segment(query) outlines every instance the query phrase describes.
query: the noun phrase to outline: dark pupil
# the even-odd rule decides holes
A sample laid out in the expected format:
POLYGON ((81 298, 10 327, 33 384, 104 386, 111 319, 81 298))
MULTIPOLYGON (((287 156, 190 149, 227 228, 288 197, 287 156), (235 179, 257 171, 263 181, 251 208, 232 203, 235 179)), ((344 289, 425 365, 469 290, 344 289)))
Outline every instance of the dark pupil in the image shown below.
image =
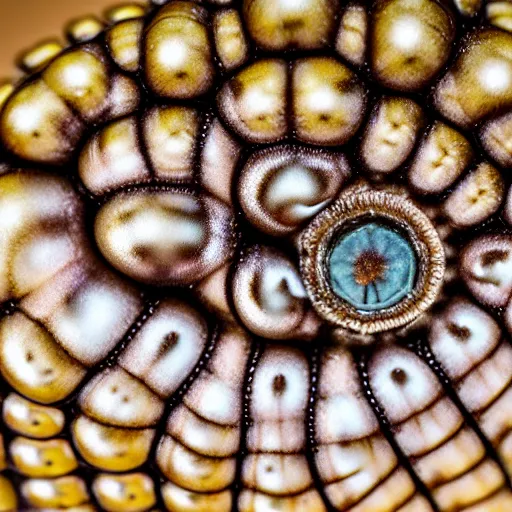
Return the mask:
POLYGON ((366 311, 373 311, 393 306, 406 297, 414 288, 417 269, 416 255, 409 241, 397 231, 375 222, 369 222, 343 234, 334 244, 328 262, 330 280, 333 292, 359 310, 366 311))

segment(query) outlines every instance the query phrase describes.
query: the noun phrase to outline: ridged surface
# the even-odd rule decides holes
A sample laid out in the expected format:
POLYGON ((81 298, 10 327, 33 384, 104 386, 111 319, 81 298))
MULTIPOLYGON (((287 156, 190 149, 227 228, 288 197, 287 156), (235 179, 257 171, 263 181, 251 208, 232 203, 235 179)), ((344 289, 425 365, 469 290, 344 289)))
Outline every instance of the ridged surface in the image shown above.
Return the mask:
POLYGON ((24 510, 218 512, 506 512, 512 510, 512 7, 505 1, 378 0, 365 3, 330 0, 214 0, 199 2, 173 0, 152 5, 130 4, 108 10, 104 19, 88 16, 67 26, 68 48, 53 42, 36 46, 19 59, 24 79, 0 87, 0 511, 24 510), (443 247, 444 279, 432 306, 407 328, 358 337, 323 319, 315 297, 304 283, 300 239, 307 225, 340 198, 370 190, 410 202, 427 217, 443 247))

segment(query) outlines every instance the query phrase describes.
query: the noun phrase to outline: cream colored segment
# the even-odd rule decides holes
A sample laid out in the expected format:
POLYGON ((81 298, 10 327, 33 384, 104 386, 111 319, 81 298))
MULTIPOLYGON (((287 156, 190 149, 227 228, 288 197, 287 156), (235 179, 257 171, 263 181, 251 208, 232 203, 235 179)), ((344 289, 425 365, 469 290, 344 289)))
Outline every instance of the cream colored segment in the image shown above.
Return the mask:
POLYGON ((470 413, 475 414, 489 407, 512 383, 512 348, 508 342, 504 341, 492 356, 483 362, 474 369, 463 379, 456 386, 457 391, 460 398, 470 413))
POLYGON ((231 204, 232 198, 232 182, 241 151, 241 146, 223 126, 219 120, 215 118, 207 134, 201 155, 201 162, 200 175, 201 183, 204 188, 227 204, 231 204))
POLYGON ((22 483, 21 488, 21 492, 30 505, 36 509, 71 509, 86 504, 90 499, 87 487, 83 480, 75 476, 66 476, 55 479, 29 479, 22 483))
POLYGON ((134 19, 123 21, 112 26, 106 33, 106 40, 109 47, 110 53, 115 62, 124 70, 130 72, 136 72, 139 68, 141 59, 140 50, 144 24, 143 20, 134 19))
POLYGON ((256 61, 241 71, 224 85, 217 96, 218 107, 222 116, 233 130, 247 141, 251 143, 266 143, 273 142, 285 136, 288 128, 288 124, 286 116, 286 90, 288 86, 287 65, 285 61, 273 59, 256 61))
POLYGON ((427 453, 441 445, 460 429, 464 423, 464 419, 456 406, 447 398, 442 398, 426 410, 415 415, 399 425, 395 426, 395 438, 405 454, 411 458, 421 457, 423 453, 427 453))
POLYGON ((47 404, 53 403, 68 397, 85 377, 86 369, 77 361, 69 356, 57 343, 47 330, 21 313, 17 312, 0 320, 0 370, 4 378, 20 393, 34 400, 47 404))
POLYGON ((504 485, 504 477, 496 463, 487 459, 470 472, 451 482, 445 484, 433 491, 433 495, 442 510, 449 510, 455 507, 467 507, 478 501, 483 499, 496 491, 504 485))
MULTIPOLYGON (((415 487, 413 482, 405 469, 399 468, 386 478, 370 493, 362 500, 359 500, 350 506, 356 499, 349 502, 350 512, 393 512, 398 507, 412 497, 415 492, 415 487)), ((335 492, 335 484, 326 488, 327 495, 336 507, 338 503, 343 503, 344 496, 337 496, 335 492)))
POLYGON ((132 474, 118 475, 100 474, 94 481, 92 485, 92 489, 101 507, 110 512, 139 512, 147 510, 154 506, 157 500, 153 481, 149 476, 143 473, 134 473, 132 474))
MULTIPOLYGON (((486 151, 501 165, 508 168, 512 167, 512 113, 508 112, 503 115, 497 117, 486 122, 480 131, 480 140, 486 151)), ((512 5, 511 7, 511 15, 512 13, 512 5)))
POLYGON ((396 170, 402 165, 414 148, 424 117, 421 107, 413 101, 406 98, 394 97, 384 97, 374 109, 362 140, 361 151, 362 159, 371 172, 389 173, 396 170))
POLYGON ((243 461, 242 480, 243 484, 249 489, 253 489, 272 496, 285 496, 294 495, 306 491, 313 486, 313 481, 311 477, 307 460, 303 455, 274 454, 266 453, 250 454, 243 461))
POLYGON ((47 478, 63 476, 75 470, 79 466, 69 442, 64 439, 40 440, 32 440, 21 437, 17 437, 10 444, 9 451, 13 462, 17 470, 24 475, 33 478, 47 478))
POLYGON ((361 124, 365 110, 366 102, 366 96, 364 88, 354 73, 347 67, 333 58, 325 57, 313 57, 299 60, 295 62, 292 73, 293 119, 297 138, 303 142, 317 145, 334 146, 346 143, 354 134, 361 124))
POLYGON ((493 317, 483 309, 465 299, 456 298, 447 304, 443 312, 435 317, 430 329, 429 342, 435 356, 441 364, 451 379, 457 380, 469 372, 487 357, 499 343, 502 335, 500 327, 493 317))
POLYGON ((90 464, 102 470, 116 472, 123 472, 132 470, 142 465, 148 458, 155 433, 154 429, 128 429, 106 426, 96 422, 81 414, 73 423, 71 428, 74 444, 84 459, 90 464))
POLYGON ((248 56, 248 46, 239 12, 235 9, 219 10, 213 15, 213 29, 217 53, 224 67, 229 70, 239 67, 244 63, 248 56))
POLYGON ((90 138, 81 153, 79 159, 79 174, 82 181, 89 190, 96 194, 106 193, 110 190, 130 184, 149 181, 150 175, 139 147, 137 121, 134 117, 116 121, 101 129, 90 138))
POLYGON ((213 61, 207 27, 207 11, 203 8, 192 2, 179 1, 170 3, 159 10, 147 29, 145 37, 144 66, 147 82, 152 91, 161 97, 181 99, 190 98, 205 93, 212 84, 214 76, 213 61))
POLYGON ((81 256, 86 244, 83 238, 83 224, 82 209, 79 199, 68 182, 62 178, 32 171, 8 173, 0 177, 0 303, 13 298, 18 299, 42 286, 72 262, 78 260, 81 256))
POLYGON ((78 263, 68 267, 54 278, 21 302, 21 309, 31 317, 44 324, 63 348, 83 364, 89 367, 94 365, 104 358, 108 353, 123 337, 143 307, 139 292, 121 278, 96 264, 91 265, 88 261, 78 263))
POLYGON ((398 463, 395 453, 383 436, 378 435, 373 437, 344 444, 338 444, 320 445, 315 458, 318 469, 328 496, 338 508, 342 510, 374 493, 379 493, 380 486, 397 471, 398 463))
POLYGON ((166 482, 162 487, 162 494, 164 503, 168 510, 183 512, 230 512, 232 508, 232 493, 228 490, 217 493, 202 494, 186 490, 170 482, 166 482))
POLYGON ((150 319, 145 323, 124 351, 119 361, 120 366, 141 380, 156 393, 163 398, 171 395, 182 383, 198 362, 208 340, 208 332, 205 320, 191 307, 187 304, 176 300, 167 300, 162 302, 150 319))
POLYGON ((143 122, 143 131, 148 154, 157 178, 177 182, 193 180, 193 168, 199 128, 200 118, 198 112, 190 108, 178 106, 154 108, 145 115, 143 122))
POLYGON ((79 398, 79 405, 83 412, 91 418, 108 425, 123 427, 132 427, 143 428, 157 424, 164 411, 164 402, 141 382, 120 367, 106 368, 94 377, 81 392, 79 398))
POLYGON ((33 438, 42 439, 54 437, 61 433, 65 424, 65 418, 64 414, 60 409, 43 406, 32 402, 21 396, 11 392, 5 399, 2 404, 3 418, 4 423, 11 429, 22 435, 33 438))
POLYGON ((207 421, 195 414, 182 404, 177 407, 171 414, 167 423, 166 432, 174 438, 180 441, 184 446, 202 455, 213 457, 228 457, 233 456, 238 452, 240 444, 240 426, 228 426, 220 425, 207 421))
POLYGON ((469 164, 473 156, 473 151, 470 143, 462 134, 440 121, 435 121, 427 135, 421 142, 409 170, 409 183, 421 193, 440 193, 456 181, 469 164))
POLYGON ((414 461, 414 468, 421 480, 426 484, 428 488, 436 488, 443 484, 453 481, 473 467, 486 457, 486 451, 476 434, 469 427, 464 427, 461 431, 434 450, 414 461))
POLYGON ((263 493, 259 493, 251 490, 243 490, 239 498, 238 507, 240 512, 255 512, 279 510, 281 512, 301 512, 305 511, 312 512, 326 512, 326 509, 320 496, 316 490, 311 490, 292 497, 280 497, 270 496, 263 493))
POLYGON ((498 170, 487 162, 481 163, 460 182, 444 203, 444 211, 451 223, 460 228, 465 228, 479 224, 483 222, 497 211, 504 199, 506 190, 503 178, 498 170))
POLYGON ((8 99, 2 111, 0 118, 0 136, 7 149, 19 157, 45 164, 61 164, 68 161, 71 157, 75 148, 85 129, 83 124, 66 105, 63 100, 40 79, 18 88, 8 99))
POLYGON ((161 440, 157 450, 156 459, 158 466, 165 476, 175 484, 188 490, 202 492, 219 492, 228 487, 234 480, 236 469, 236 458, 216 458, 204 457, 186 448, 168 436, 164 436, 161 440))
POLYGON ((234 305, 241 320, 248 329, 255 334, 267 338, 276 340, 283 339, 312 339, 317 333, 320 323, 310 304, 298 269, 293 261, 286 255, 269 246, 255 246, 247 252, 242 262, 237 266, 231 283, 234 305))
POLYGON ((377 400, 383 407, 392 426, 403 422, 433 404, 442 393, 442 388, 436 376, 420 358, 404 348, 391 345, 377 351, 370 361, 368 370, 371 387, 377 400))
POLYGON ((368 26, 368 14, 364 5, 357 3, 350 3, 342 15, 335 46, 338 53, 353 64, 360 65, 364 63, 367 48, 368 26))
POLYGON ((465 44, 464 52, 460 53, 454 64, 437 85, 434 98, 437 109, 450 120, 463 127, 468 128, 487 116, 499 110, 509 108, 512 104, 512 34, 495 28, 476 30, 465 44))

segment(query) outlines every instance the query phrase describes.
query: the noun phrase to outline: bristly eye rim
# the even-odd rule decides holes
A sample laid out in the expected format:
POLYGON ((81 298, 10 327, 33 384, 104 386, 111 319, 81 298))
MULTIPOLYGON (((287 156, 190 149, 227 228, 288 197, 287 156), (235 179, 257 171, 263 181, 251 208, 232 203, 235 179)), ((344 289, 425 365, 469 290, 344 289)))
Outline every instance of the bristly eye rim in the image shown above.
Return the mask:
POLYGON ((435 228, 426 215, 408 198, 395 192, 368 189, 363 186, 345 191, 335 202, 314 218, 299 237, 300 259, 300 267, 306 289, 315 309, 320 316, 330 323, 360 334, 369 335, 397 329, 412 323, 420 317, 435 301, 443 285, 446 263, 443 245, 435 228), (415 287, 403 300, 388 308, 371 312, 361 312, 337 295, 331 287, 327 263, 333 242, 343 228, 350 224, 357 224, 366 219, 374 222, 378 219, 395 226, 406 235, 418 258, 418 274, 415 287))

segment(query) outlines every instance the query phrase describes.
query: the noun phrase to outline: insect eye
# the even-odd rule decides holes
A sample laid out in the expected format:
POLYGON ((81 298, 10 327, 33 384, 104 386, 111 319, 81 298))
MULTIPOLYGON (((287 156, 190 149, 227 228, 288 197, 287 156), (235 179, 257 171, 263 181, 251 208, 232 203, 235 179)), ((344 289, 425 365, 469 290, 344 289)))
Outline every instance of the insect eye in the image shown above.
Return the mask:
POLYGON ((376 222, 369 222, 345 233, 334 242, 328 261, 328 270, 330 282, 333 290, 336 294, 360 311, 375 311, 393 306, 411 293, 415 286, 417 271, 417 257, 410 243, 404 235, 391 228, 376 222))

